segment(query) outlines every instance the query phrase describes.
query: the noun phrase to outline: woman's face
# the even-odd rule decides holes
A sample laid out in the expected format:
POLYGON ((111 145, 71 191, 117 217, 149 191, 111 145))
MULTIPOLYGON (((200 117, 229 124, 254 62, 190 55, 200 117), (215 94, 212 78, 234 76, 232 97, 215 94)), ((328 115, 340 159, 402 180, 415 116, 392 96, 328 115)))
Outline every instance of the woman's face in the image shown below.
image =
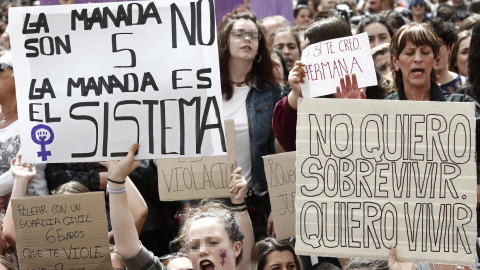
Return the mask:
POLYGON ((268 254, 266 258, 266 262, 264 267, 263 270, 295 270, 298 268, 297 267, 294 256, 291 251, 285 250, 283 251, 274 251, 268 254))
POLYGON ((235 269, 235 258, 241 253, 241 242, 232 243, 226 230, 223 223, 216 218, 212 218, 208 217, 197 220, 193 222, 188 233, 188 243, 189 255, 195 270, 235 269))
POLYGON ((400 70, 402 73, 402 77, 405 87, 430 87, 430 76, 433 69, 436 68, 436 60, 432 48, 427 45, 418 46, 410 41, 408 41, 405 47, 401 52, 398 58, 393 57, 393 64, 396 70, 400 70))
POLYGON ((439 45, 439 51, 438 60, 436 68, 439 72, 439 73, 444 70, 447 69, 448 69, 448 58, 450 53, 450 49, 441 38, 438 39, 439 45))
POLYGON ((2 66, 0 66, 0 98, 15 97, 15 86, 14 79, 12 76, 13 70, 9 68, 2 66))
POLYGON ((293 68, 295 61, 300 60, 300 50, 297 45, 295 37, 291 33, 285 32, 281 32, 276 35, 273 42, 273 48, 279 49, 286 60, 287 70, 291 70, 293 68))
POLYGON ((384 76, 390 73, 390 58, 388 53, 383 53, 385 54, 380 54, 375 57, 374 60, 374 64, 376 69, 384 76))
POLYGON ((456 64, 458 69, 458 73, 463 76, 468 76, 468 56, 470 45, 471 37, 467 37, 464 39, 459 43, 457 56, 456 59, 456 64))
POLYGON ((234 24, 229 36, 229 49, 231 58, 249 61, 253 61, 257 53, 259 44, 259 40, 260 36, 256 25, 253 21, 244 19, 238 19, 234 24))
POLYGON ((307 26, 312 22, 311 13, 309 9, 308 8, 304 8, 299 11, 297 16, 294 20, 295 25, 302 26, 307 26))
POLYGON ((411 6, 411 12, 413 16, 420 16, 425 14, 426 7, 418 2, 411 6))
POLYGON ((386 26, 380 23, 371 23, 364 28, 364 29, 368 36, 370 44, 370 48, 373 48, 379 45, 386 43, 390 43, 391 39, 391 37, 386 26))

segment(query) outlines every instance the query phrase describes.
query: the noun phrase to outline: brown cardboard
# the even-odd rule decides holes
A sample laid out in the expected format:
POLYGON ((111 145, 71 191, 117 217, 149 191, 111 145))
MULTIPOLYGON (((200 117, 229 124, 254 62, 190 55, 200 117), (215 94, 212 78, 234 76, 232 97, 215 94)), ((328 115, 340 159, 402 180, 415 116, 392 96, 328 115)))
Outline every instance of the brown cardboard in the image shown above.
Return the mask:
POLYGON ((270 199, 275 231, 277 239, 287 239, 295 236, 295 184, 296 180, 295 169, 296 151, 264 156, 263 158, 265 167, 265 171, 270 199))
POLYGON ((227 149, 227 155, 193 158, 157 159, 158 169, 158 186, 161 201, 171 201, 197 199, 230 197, 232 195, 229 191, 229 185, 231 181, 231 175, 236 166, 236 157, 235 134, 234 124, 233 120, 225 120, 225 129, 227 149))
POLYGON ((48 270, 73 269, 111 269, 110 253, 104 196, 103 192, 92 192, 82 194, 60 195, 37 197, 19 198, 11 200, 18 254, 20 269, 44 269, 48 270))
POLYGON ((371 100, 322 99, 305 99, 299 99, 297 128, 296 207, 296 250, 298 254, 304 254, 351 258, 388 259, 390 245, 396 247, 397 260, 452 264, 457 265, 471 265, 475 257, 475 244, 477 232, 476 211, 475 110, 474 103, 371 100))

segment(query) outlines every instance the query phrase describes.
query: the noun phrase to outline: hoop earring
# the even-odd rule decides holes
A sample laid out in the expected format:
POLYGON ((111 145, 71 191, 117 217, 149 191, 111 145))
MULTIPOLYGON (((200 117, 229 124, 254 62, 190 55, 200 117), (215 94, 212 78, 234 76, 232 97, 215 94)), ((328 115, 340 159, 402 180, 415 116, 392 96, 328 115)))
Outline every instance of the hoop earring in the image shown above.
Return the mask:
POLYGON ((254 61, 258 63, 262 60, 262 56, 259 54, 257 54, 254 59, 254 61), (259 58, 257 61, 257 56, 259 56, 259 58))

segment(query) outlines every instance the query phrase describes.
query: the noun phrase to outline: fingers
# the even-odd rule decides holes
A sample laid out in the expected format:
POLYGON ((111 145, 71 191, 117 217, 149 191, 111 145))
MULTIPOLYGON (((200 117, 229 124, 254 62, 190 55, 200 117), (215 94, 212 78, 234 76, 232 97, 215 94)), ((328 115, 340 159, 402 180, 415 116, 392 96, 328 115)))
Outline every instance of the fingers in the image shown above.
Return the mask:
POLYGON ((353 90, 357 90, 358 88, 358 84, 356 76, 357 75, 353 73, 352 76, 352 86, 353 90))
POLYGON ((341 94, 342 97, 346 96, 348 91, 346 87, 344 78, 340 78, 340 82, 341 94))
POLYGON ((33 174, 34 172, 35 176, 37 172, 35 167, 34 166, 31 170, 33 174))
POLYGON ((367 99, 367 97, 365 91, 366 90, 361 89, 360 92, 360 98, 363 99, 367 99))
POLYGON ((392 246, 390 246, 390 251, 388 261, 388 266, 391 266, 395 264, 396 260, 396 252, 394 247, 392 246))
POLYGON ((357 90, 353 88, 352 87, 352 83, 350 77, 350 75, 348 74, 345 75, 346 86, 347 92, 350 91, 357 90))
POLYGON ((134 160, 133 159, 133 158, 137 149, 139 148, 139 144, 138 143, 134 143, 130 148, 128 154, 127 153, 127 158, 134 160))

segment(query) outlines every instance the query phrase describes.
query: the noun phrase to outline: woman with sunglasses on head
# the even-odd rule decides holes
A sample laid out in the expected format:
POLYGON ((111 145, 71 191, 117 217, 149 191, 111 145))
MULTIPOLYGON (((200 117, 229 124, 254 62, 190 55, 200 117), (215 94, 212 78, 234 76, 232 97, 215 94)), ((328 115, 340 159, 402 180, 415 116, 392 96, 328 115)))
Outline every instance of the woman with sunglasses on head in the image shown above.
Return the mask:
MULTIPOLYGON (((263 30, 258 24, 255 16, 252 12, 241 6, 225 16, 220 24, 220 32, 218 38, 220 69, 224 114, 225 119, 233 119, 235 123, 235 135, 237 151, 237 163, 243 170, 243 174, 248 184, 248 191, 247 206, 251 209, 255 208, 255 212, 251 212, 251 217, 255 233, 255 238, 269 234, 266 226, 270 212, 270 204, 262 156, 276 153, 274 143, 275 139, 272 129, 272 121, 274 104, 281 99, 281 88, 277 83, 277 79, 274 70, 274 66, 266 41, 263 36, 263 30)), ((272 228, 270 222, 268 228, 272 228)))

